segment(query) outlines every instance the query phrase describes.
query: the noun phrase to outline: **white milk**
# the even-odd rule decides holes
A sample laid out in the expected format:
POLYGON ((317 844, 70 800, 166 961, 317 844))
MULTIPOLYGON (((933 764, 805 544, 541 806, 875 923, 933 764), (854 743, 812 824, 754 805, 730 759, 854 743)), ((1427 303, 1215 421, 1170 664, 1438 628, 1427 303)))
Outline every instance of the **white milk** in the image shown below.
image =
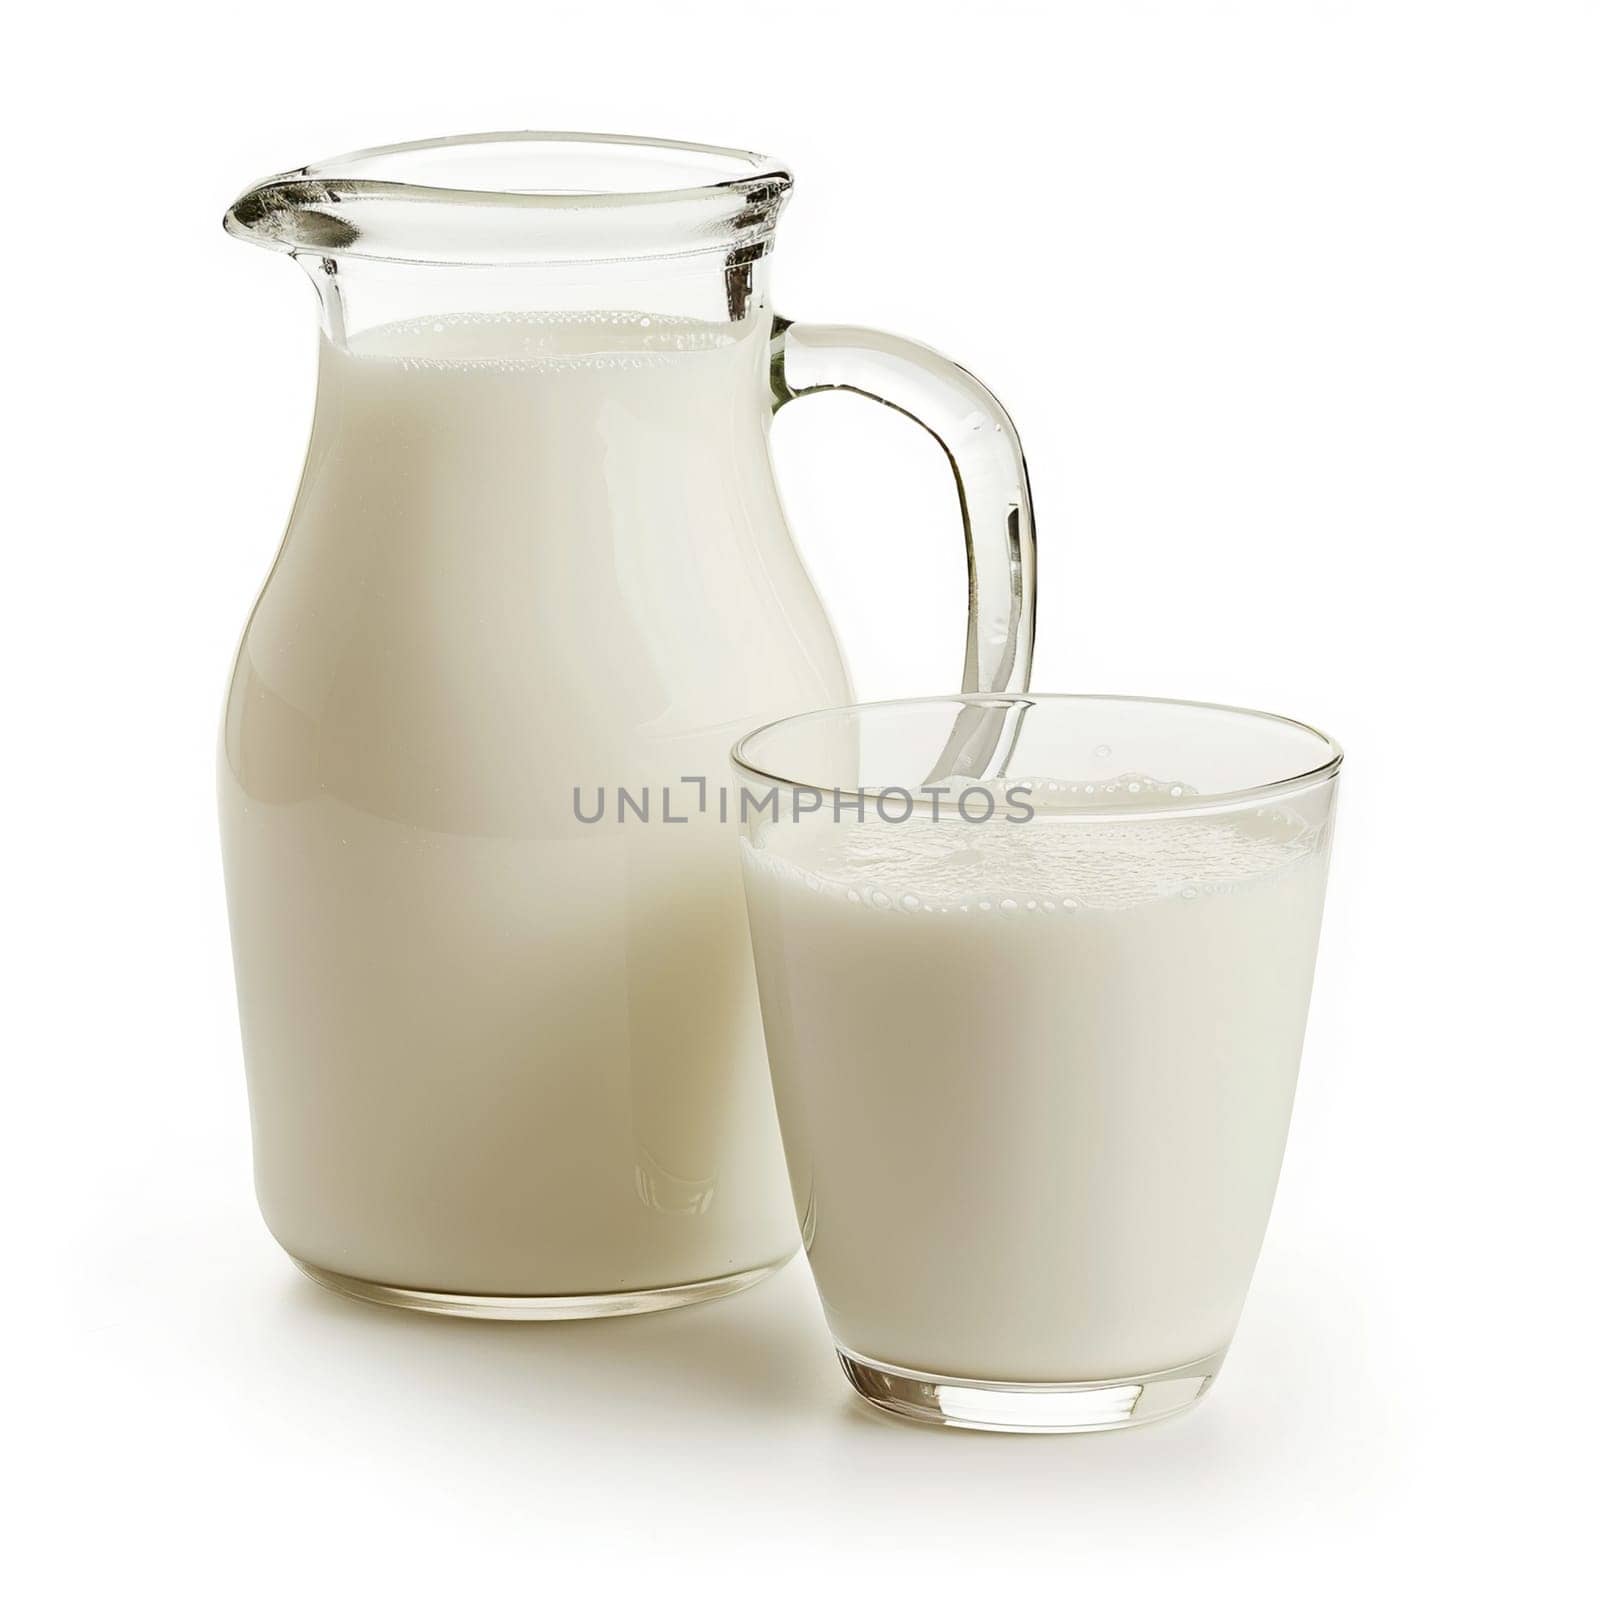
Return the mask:
POLYGON ((745 849, 746 881, 780 1119, 812 1267, 837 1341, 860 1356, 939 1375, 1020 1383, 1129 1377, 1194 1362, 1228 1346, 1267 1222, 1289 1120, 1318 935, 1329 831, 1288 810, 1103 820, 1044 814, 1029 823, 881 822, 869 810, 866 824, 820 818, 765 826, 745 849))
POLYGON ((782 520, 767 456, 766 320, 734 330, 618 312, 614 317, 429 317, 324 348, 310 455, 288 538, 245 636, 226 714, 221 769, 224 844, 261 1202, 269 1226, 294 1257, 382 1285, 498 1297, 609 1294, 710 1279, 781 1260, 794 1237, 765 1068, 733 831, 700 814, 680 825, 576 821, 572 790, 670 784, 683 812, 686 774, 720 783, 731 738, 754 721, 849 697, 839 655, 782 520))

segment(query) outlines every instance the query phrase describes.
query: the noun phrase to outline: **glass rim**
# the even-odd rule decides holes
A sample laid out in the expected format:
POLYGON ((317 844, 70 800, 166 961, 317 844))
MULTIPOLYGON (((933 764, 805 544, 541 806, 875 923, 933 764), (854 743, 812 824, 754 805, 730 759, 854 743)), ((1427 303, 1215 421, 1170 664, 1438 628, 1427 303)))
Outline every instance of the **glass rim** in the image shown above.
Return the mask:
POLYGON ((760 257, 794 180, 789 168, 768 156, 740 148, 638 135, 532 130, 467 133, 367 147, 270 176, 246 189, 225 213, 224 228, 234 237, 286 253, 418 263, 505 265, 594 263, 704 254, 738 247, 760 257), (537 181, 540 156, 565 151, 617 166, 617 186, 568 186, 537 181), (506 146, 527 150, 527 172, 517 173, 507 164, 486 182, 469 182, 467 171, 448 182, 451 152, 469 166, 474 153, 506 146), (407 172, 404 157, 446 153, 441 172, 407 172), (651 157, 666 157, 676 169, 665 183, 645 183, 651 157))
MULTIPOLYGON (((769 786, 790 789, 825 790, 853 800, 873 798, 903 788, 899 785, 838 788, 770 772, 749 758, 746 750, 756 740, 779 729, 831 717, 838 718, 938 704, 1004 709, 1041 704, 1088 701, 1175 707, 1195 711, 1220 712, 1255 721, 1292 728, 1312 736, 1324 746, 1328 757, 1314 767, 1263 783, 1226 791, 1193 795, 1152 810, 1151 815, 1170 816, 1227 808, 1300 791, 1336 777, 1342 766, 1344 749, 1332 736, 1313 725, 1282 714, 1224 703, 1134 694, 1018 691, 990 693, 954 693, 845 703, 773 719, 747 731, 730 747, 729 761, 738 776, 769 786)), ((1127 818, 1147 809, 1125 803, 1073 805, 1068 813, 1072 818, 1093 817, 1127 818)))

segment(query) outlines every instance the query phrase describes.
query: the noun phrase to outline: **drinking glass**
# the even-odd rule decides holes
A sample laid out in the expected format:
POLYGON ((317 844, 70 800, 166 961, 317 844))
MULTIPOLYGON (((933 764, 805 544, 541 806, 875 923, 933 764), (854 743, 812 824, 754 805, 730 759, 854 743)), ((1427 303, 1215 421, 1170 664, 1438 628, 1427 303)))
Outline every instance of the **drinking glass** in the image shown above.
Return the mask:
POLYGON ((1283 1155, 1313 977, 1341 752, 1327 735, 1284 717, 1223 706, 1129 697, 1009 694, 908 700, 819 711, 764 725, 734 746, 745 885, 776 1102, 802 1236, 846 1376, 861 1397, 891 1413, 950 1425, 1015 1431, 1090 1431, 1144 1423, 1191 1407, 1212 1384, 1233 1336, 1261 1244, 1283 1155))

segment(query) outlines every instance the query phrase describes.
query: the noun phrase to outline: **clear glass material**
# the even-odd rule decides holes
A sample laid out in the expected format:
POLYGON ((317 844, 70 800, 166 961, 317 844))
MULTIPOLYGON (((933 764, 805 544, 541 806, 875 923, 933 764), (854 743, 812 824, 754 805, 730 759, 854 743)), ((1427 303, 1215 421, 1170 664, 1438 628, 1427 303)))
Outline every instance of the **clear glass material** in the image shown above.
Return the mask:
POLYGON ((1126 697, 960 696, 826 710, 770 724, 735 745, 745 882, 772 1078, 803 1240, 847 1377, 863 1398, 896 1414, 959 1426, 1026 1431, 1095 1431, 1153 1420, 1192 1406, 1209 1387, 1230 1344, 1264 1234, 1286 1138, 1315 963, 1341 753, 1329 738, 1298 722, 1234 708, 1126 697))
POLYGON ((878 396, 941 435, 958 481, 973 593, 966 672, 969 688, 1024 687, 1032 645, 1032 523, 1022 458, 1005 413, 968 374, 919 346, 873 333, 795 326, 772 314, 768 279, 774 225, 791 183, 783 167, 744 151, 597 135, 494 134, 361 151, 255 184, 227 213, 230 232, 293 257, 316 286, 322 328, 316 418, 289 530, 241 641, 222 728, 219 802, 260 1201, 276 1238, 317 1281, 394 1305, 493 1318, 613 1315, 735 1291, 786 1259, 795 1242, 762 1048, 733 823, 710 804, 733 732, 755 721, 850 698, 842 655, 784 522, 767 445, 772 412, 798 394, 840 385, 878 396))

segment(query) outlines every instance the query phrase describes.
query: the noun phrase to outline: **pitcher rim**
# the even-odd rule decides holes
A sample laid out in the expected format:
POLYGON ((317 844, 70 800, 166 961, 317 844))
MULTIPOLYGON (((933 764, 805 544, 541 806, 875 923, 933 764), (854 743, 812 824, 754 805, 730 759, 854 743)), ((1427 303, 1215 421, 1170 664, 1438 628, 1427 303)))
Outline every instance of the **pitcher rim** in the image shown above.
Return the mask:
POLYGON ((423 264, 498 265, 589 264, 737 252, 740 262, 762 257, 794 177, 784 164, 749 149, 640 135, 534 130, 513 130, 455 135, 365 147, 272 175, 247 188, 226 211, 223 225, 231 235, 279 252, 423 264), (573 181, 566 167, 583 174, 615 171, 616 181, 573 181))

